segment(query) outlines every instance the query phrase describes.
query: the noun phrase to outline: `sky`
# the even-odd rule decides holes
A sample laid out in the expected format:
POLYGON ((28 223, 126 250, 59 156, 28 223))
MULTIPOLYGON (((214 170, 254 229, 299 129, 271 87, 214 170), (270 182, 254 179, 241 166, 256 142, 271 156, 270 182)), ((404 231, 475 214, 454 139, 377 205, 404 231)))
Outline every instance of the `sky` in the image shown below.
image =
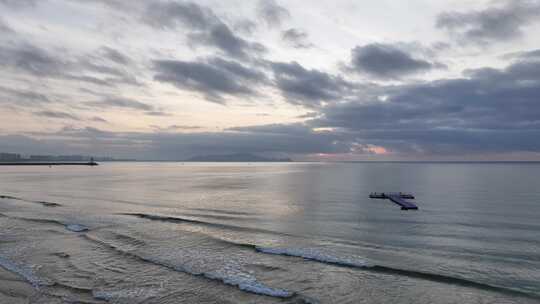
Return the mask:
POLYGON ((28 154, 77 154, 159 160, 179 160, 198 155, 244 153, 303 160, 540 160, 540 0, 411 0, 407 1, 335 0, 331 1, 273 0, 128 1, 124 0, 0 0, 0 151, 28 154))

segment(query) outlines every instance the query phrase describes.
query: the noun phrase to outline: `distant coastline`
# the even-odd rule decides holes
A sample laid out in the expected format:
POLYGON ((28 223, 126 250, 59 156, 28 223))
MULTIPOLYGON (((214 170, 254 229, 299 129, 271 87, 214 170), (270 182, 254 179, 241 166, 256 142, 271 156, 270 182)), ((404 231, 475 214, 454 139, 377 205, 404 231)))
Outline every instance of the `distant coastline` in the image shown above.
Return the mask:
POLYGON ((530 160, 330 160, 302 160, 292 159, 287 157, 281 158, 277 158, 267 157, 249 153, 217 154, 198 155, 185 159, 180 158, 174 159, 148 159, 118 158, 107 156, 66 155, 26 155, 15 153, 6 153, 0 151, 0 165, 28 165, 33 163, 37 165, 50 164, 72 163, 74 164, 89 163, 93 161, 101 163, 128 162, 135 162, 139 163, 150 162, 236 162, 240 163, 244 162, 248 163, 257 162, 284 162, 307 163, 388 163, 435 164, 502 164, 506 163, 511 164, 535 164, 540 163, 540 161, 530 160))
POLYGON ((183 161, 188 162, 292 162, 293 160, 289 158, 269 158, 256 155, 252 154, 240 153, 235 154, 208 155, 195 156, 183 161))
POLYGON ((25 155, 17 153, 10 153, 0 152, 0 164, 8 164, 19 163, 24 165, 30 163, 42 164, 43 163, 90 163, 96 161, 102 162, 111 161, 135 161, 135 159, 118 159, 111 157, 79 155, 25 155))

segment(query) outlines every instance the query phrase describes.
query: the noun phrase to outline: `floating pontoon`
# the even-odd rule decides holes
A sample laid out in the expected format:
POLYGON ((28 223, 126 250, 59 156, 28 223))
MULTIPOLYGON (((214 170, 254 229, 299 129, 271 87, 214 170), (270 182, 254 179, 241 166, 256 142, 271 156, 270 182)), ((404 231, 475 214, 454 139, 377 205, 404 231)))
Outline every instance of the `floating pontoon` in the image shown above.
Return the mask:
POLYGON ((411 194, 399 192, 395 193, 391 192, 392 193, 380 193, 374 192, 369 195, 370 198, 377 199, 388 199, 398 205, 400 205, 402 210, 417 210, 418 208, 414 203, 404 200, 407 199, 415 199, 415 197, 411 194))

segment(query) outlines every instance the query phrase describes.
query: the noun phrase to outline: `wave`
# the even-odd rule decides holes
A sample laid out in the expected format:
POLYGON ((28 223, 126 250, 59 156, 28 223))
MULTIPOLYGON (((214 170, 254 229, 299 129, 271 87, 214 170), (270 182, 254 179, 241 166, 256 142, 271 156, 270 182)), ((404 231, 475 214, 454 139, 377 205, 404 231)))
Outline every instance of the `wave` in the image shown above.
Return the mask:
POLYGON ((10 199, 15 200, 19 200, 21 199, 13 196, 5 195, 0 195, 0 199, 10 199))
POLYGON ((258 214, 248 212, 236 211, 222 210, 216 209, 198 208, 190 208, 190 210, 200 211, 207 212, 219 213, 231 215, 244 215, 251 216, 256 215, 258 214))
POLYGON ((53 286, 55 283, 41 278, 37 276, 31 268, 26 266, 20 265, 12 261, 7 258, 0 256, 0 266, 11 272, 15 273, 24 278, 28 282, 35 288, 38 289, 43 286, 53 286))
POLYGON ((164 290, 160 288, 134 288, 132 289, 111 290, 107 290, 91 291, 94 298, 107 301, 107 302, 112 301, 116 299, 136 299, 139 301, 142 299, 146 299, 155 297, 160 295, 164 290))
POLYGON ((65 227, 68 230, 75 232, 84 232, 89 230, 90 229, 86 226, 79 224, 66 224, 65 227))
POLYGON ((144 262, 149 263, 170 269, 176 271, 196 276, 203 277, 210 280, 216 281, 239 288, 241 290, 252 293, 262 295, 279 298, 291 298, 297 295, 296 293, 282 289, 269 287, 258 281, 251 275, 247 273, 239 272, 234 275, 230 273, 219 271, 203 272, 195 271, 179 265, 173 265, 151 257, 147 257, 139 255, 93 236, 86 234, 81 236, 86 239, 111 249, 125 256, 128 256, 144 262))
POLYGON ((73 232, 84 232, 89 231, 89 227, 86 226, 81 224, 73 223, 64 223, 58 220, 52 219, 35 218, 17 217, 5 216, 7 215, 1 214, 4 216, 15 219, 25 221, 39 223, 51 224, 53 225, 62 226, 66 229, 73 232))
POLYGON ((57 203, 44 201, 30 201, 32 202, 43 205, 43 206, 48 207, 58 207, 63 205, 57 203))
POLYGON ((467 279, 419 271, 403 269, 371 264, 365 260, 359 258, 341 257, 321 252, 315 249, 305 248, 278 248, 254 246, 256 251, 261 253, 297 257, 326 264, 342 267, 354 268, 372 272, 396 275, 426 280, 434 282, 449 284, 489 291, 501 293, 509 295, 518 296, 536 299, 540 299, 540 295, 534 294, 513 289, 474 281, 467 279))
POLYGON ((76 303, 85 303, 89 304, 104 303, 103 299, 95 297, 93 289, 84 287, 76 286, 70 284, 66 284, 58 282, 55 282, 45 290, 42 290, 45 294, 59 298, 67 302, 73 302, 71 299, 76 298, 76 303))
POLYGON ((54 298, 65 299, 66 293, 77 296, 77 303, 90 303, 94 304, 99 303, 104 303, 101 301, 97 302, 93 299, 93 293, 92 289, 60 283, 46 278, 37 277, 32 268, 24 265, 20 265, 11 261, 8 259, 0 256, 0 266, 11 272, 20 276, 42 294, 53 297, 54 298))
POLYGON ((112 236, 119 241, 123 243, 127 244, 131 246, 141 246, 146 244, 146 242, 140 239, 124 234, 116 232, 111 232, 112 236))
POLYGON ((34 201, 21 198, 8 195, 0 195, 0 199, 5 199, 16 200, 31 203, 39 204, 45 207, 57 207, 62 206, 61 204, 52 202, 44 201, 34 201))
POLYGON ((366 260, 356 258, 338 257, 330 254, 324 253, 315 249, 307 248, 302 249, 298 248, 279 248, 263 247, 255 246, 255 250, 258 252, 269 254, 299 257, 309 260, 317 261, 322 263, 359 268, 364 268, 370 266, 366 260))
POLYGON ((211 214, 195 213, 184 213, 183 215, 189 216, 192 217, 204 218, 208 219, 232 221, 230 220, 246 220, 246 218, 244 217, 229 215, 215 215, 211 214))
MULTIPOLYGON (((409 270, 379 265, 371 264, 366 260, 355 257, 348 257, 338 256, 322 252, 316 249, 304 248, 283 248, 259 246, 254 244, 238 243, 221 239, 220 241, 234 246, 251 249, 260 253, 296 257, 317 262, 343 267, 359 269, 366 271, 397 275, 426 280, 441 283, 450 284, 490 291, 511 295, 537 299, 540 299, 540 295, 505 287, 492 285, 463 278, 449 276, 419 271, 409 270)), ((247 228, 183 218, 139 213, 129 213, 124 215, 136 216, 142 218, 153 220, 169 222, 189 223, 208 226, 230 229, 239 229, 259 232, 272 233, 276 233, 256 228, 247 228)))
POLYGON ((290 234, 279 232, 258 228, 252 228, 232 225, 210 222, 199 220, 177 217, 166 216, 160 215, 141 213, 119 213, 122 215, 131 216, 157 221, 176 223, 186 223, 204 226, 237 231, 254 232, 270 234, 288 236, 295 236, 290 234))

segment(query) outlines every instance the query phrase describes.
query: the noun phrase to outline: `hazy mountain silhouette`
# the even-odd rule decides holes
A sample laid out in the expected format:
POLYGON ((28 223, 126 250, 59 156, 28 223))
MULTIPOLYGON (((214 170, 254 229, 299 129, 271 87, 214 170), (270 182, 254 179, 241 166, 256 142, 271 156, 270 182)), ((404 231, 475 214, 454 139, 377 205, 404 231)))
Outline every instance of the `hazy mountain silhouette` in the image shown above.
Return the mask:
POLYGON ((211 155, 195 156, 186 160, 186 161, 201 162, 288 162, 293 161, 289 158, 268 158, 252 154, 244 153, 239 153, 235 154, 211 155))

